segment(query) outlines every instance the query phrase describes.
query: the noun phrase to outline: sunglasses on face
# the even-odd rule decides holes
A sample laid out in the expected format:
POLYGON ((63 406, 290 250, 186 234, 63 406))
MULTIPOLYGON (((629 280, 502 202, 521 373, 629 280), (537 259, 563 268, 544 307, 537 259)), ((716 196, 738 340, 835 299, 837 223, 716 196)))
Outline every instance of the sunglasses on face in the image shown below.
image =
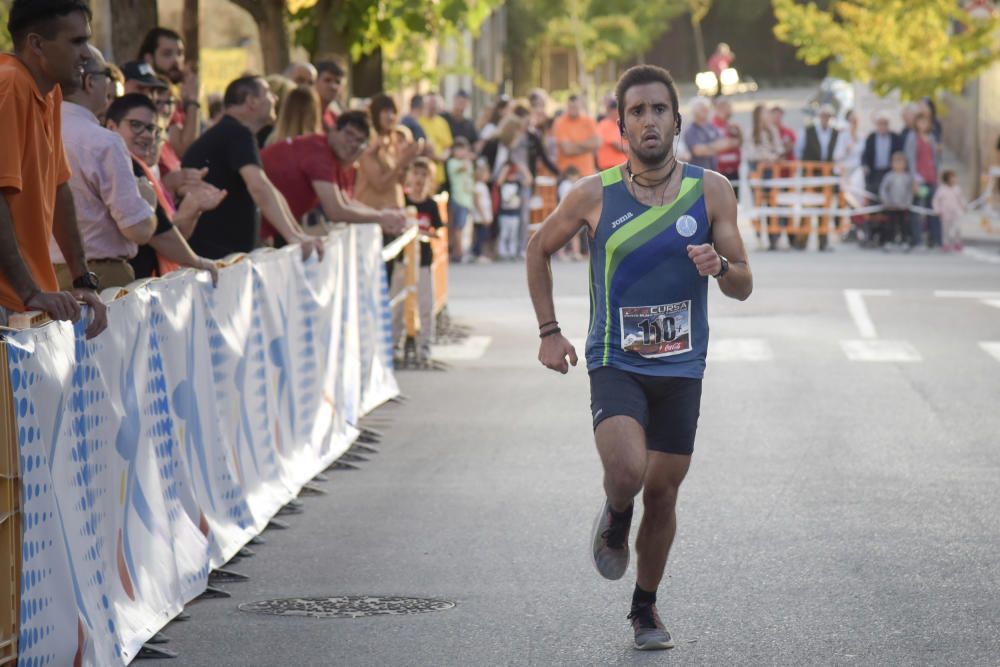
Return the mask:
POLYGON ((162 133, 162 130, 155 124, 148 124, 136 119, 129 119, 124 119, 129 125, 132 132, 136 134, 140 134, 144 132, 149 133, 154 139, 158 139, 162 133))

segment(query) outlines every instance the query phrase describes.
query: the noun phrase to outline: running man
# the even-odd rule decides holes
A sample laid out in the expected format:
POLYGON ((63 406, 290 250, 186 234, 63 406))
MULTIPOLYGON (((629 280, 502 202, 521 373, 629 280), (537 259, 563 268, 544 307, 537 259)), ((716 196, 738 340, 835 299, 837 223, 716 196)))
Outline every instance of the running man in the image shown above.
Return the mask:
POLYGON ((592 556, 601 575, 614 581, 625 574, 629 558, 628 540, 635 496, 642 490, 644 513, 636 541, 637 577, 630 614, 637 649, 668 649, 674 645, 655 608, 656 596, 676 529, 675 506, 680 485, 689 469, 696 431, 708 340, 707 303, 708 277, 714 277, 725 295, 744 301, 752 292, 752 276, 737 224, 737 203, 730 182, 720 174, 676 161, 673 141, 682 129, 675 84, 666 69, 637 65, 623 74, 616 87, 622 135, 629 147, 629 162, 579 181, 529 243, 527 262, 529 288, 540 327, 539 359, 544 366, 563 373, 578 362, 576 351, 559 329, 554 310, 550 258, 583 228, 588 228, 591 251, 591 317, 586 352, 596 444, 603 466, 606 497, 595 525, 592 556))

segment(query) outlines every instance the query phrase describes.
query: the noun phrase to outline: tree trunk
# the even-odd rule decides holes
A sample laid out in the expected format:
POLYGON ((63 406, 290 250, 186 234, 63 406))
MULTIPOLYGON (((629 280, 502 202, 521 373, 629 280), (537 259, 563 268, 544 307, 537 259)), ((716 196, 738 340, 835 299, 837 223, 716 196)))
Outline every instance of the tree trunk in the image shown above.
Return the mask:
POLYGON ((284 0, 230 0, 235 4, 246 10, 254 19, 258 27, 259 34, 264 63, 265 74, 282 72, 287 66, 290 60, 289 51, 290 46, 284 0))
POLYGON ((200 35, 199 31, 200 19, 200 0, 184 0, 182 24, 186 61, 190 67, 197 71, 200 58, 200 35))
MULTIPOLYGON (((91 4, 93 19, 91 24, 92 34, 91 43, 99 49, 109 62, 114 62, 113 53, 111 4, 110 0, 94 0, 91 4)), ((0 5, 4 4, 0 0, 0 5)))
POLYGON ((384 92, 384 76, 382 50, 377 48, 373 53, 364 56, 357 62, 352 64, 350 71, 350 92, 352 97, 370 98, 379 93, 384 92))
MULTIPOLYGON (((312 55, 315 60, 332 59, 343 65, 350 64, 350 45, 345 34, 337 30, 333 19, 343 4, 343 0, 319 0, 314 8, 317 21, 317 31, 315 47, 312 55)), ((351 67, 344 67, 345 71, 351 67)))
POLYGON ((136 59, 141 43, 147 32, 158 25, 158 15, 157 0, 110 0, 112 53, 108 55, 117 63, 123 63, 136 59))
POLYGON ((344 0, 319 0, 313 10, 316 14, 317 29, 315 45, 312 54, 313 62, 324 60, 332 60, 338 63, 346 73, 342 89, 347 97, 355 95, 355 75, 370 72, 370 67, 377 66, 379 70, 377 77, 381 89, 381 51, 368 57, 368 62, 357 70, 350 56, 350 43, 346 34, 336 29, 334 17, 341 9, 344 0), (370 59, 377 54, 377 60, 370 59))
POLYGON ((701 21, 694 18, 692 18, 692 26, 696 52, 696 55, 699 71, 705 71, 707 68, 707 62, 705 54, 704 40, 701 27, 701 21))

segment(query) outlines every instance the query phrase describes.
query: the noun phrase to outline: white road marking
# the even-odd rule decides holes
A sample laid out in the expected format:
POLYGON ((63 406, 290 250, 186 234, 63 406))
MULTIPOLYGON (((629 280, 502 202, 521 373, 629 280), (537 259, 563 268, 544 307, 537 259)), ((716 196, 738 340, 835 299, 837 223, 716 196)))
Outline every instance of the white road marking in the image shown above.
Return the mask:
POLYGON ((877 333, 873 322, 870 317, 864 301, 864 296, 888 296, 892 293, 887 290, 858 290, 851 289, 843 291, 849 312, 861 337, 865 339, 877 339, 877 333))
POLYGON ((868 340, 847 340, 841 341, 841 346, 849 360, 853 361, 874 362, 917 362, 922 361, 922 357, 915 347, 906 341, 878 340, 866 339, 868 340))
POLYGON ((714 339, 710 340, 707 361, 712 362, 745 361, 754 362, 772 361, 774 357, 773 351, 767 341, 763 339, 714 339))
POLYGON ((974 260, 994 264, 1000 264, 1000 255, 984 251, 977 248, 971 248, 967 247, 963 249, 962 254, 969 257, 974 260))
POLYGON ((973 299, 987 300, 990 299, 1000 299, 1000 292, 996 291, 967 291, 937 290, 933 292, 935 297, 944 298, 973 299))
POLYGON ((492 336, 471 336, 456 344, 431 346, 431 358, 440 361, 470 361, 482 358, 492 341, 492 336))
POLYGON ((981 348, 989 354, 1000 363, 1000 342, 980 342, 979 344, 981 348))

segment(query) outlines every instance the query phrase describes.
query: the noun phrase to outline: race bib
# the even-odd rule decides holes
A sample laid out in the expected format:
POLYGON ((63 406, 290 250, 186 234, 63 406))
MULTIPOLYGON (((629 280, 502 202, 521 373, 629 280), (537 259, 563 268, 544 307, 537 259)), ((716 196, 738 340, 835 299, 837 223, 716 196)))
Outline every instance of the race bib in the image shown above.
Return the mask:
POLYGON ((685 353, 692 350, 691 331, 691 300, 676 303, 653 306, 627 307, 620 308, 621 347, 624 351, 636 353, 647 358, 656 358, 685 353))

